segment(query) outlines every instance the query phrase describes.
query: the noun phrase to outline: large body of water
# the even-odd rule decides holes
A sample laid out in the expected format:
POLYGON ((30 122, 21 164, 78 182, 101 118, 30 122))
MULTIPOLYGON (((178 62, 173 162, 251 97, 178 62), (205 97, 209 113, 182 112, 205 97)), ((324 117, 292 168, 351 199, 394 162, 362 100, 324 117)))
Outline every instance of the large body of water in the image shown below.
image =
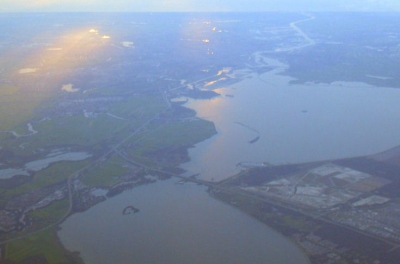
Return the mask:
MULTIPOLYGON (((182 166, 190 174, 200 172, 203 179, 222 180, 238 171, 236 164, 243 161, 262 162, 266 161, 277 164, 311 161, 370 154, 388 149, 400 143, 400 126, 399 109, 400 89, 378 88, 358 83, 335 83, 328 85, 289 85, 290 77, 278 75, 287 66, 277 61, 263 58, 269 66, 275 66, 275 70, 259 75, 251 75, 236 84, 217 90, 223 95, 213 100, 190 100, 186 105, 197 111, 199 116, 215 123, 218 134, 210 139, 200 143, 190 150, 191 161, 182 166), (248 142, 258 136, 259 140, 252 144, 248 142)), ((208 196, 203 187, 190 184, 177 186, 172 180, 137 188, 110 199, 83 213, 74 215, 65 221, 59 233, 61 240, 69 250, 80 251, 87 263, 278 263, 307 263, 307 259, 293 243, 252 218, 208 196), (121 211, 130 204, 140 209, 140 213, 124 216, 121 211)))
POLYGON ((268 162, 273 164, 294 163, 349 157, 372 154, 389 149, 400 144, 400 117, 400 89, 374 87, 361 83, 345 83, 294 85, 288 83, 293 79, 279 74, 288 66, 276 60, 264 58, 265 63, 276 68, 261 75, 253 75, 231 86, 216 90, 223 95, 211 100, 189 100, 186 106, 195 110, 201 118, 214 122, 218 132, 216 136, 198 144, 189 151, 191 161, 182 166, 189 174, 200 173, 200 177, 207 180, 221 180, 238 172, 240 168, 235 166, 240 162, 248 161, 257 162, 268 162), (261 139, 251 145, 249 142, 259 134, 261 139))
POLYGON ((256 220, 227 205, 208 196, 203 187, 192 184, 176 185, 177 179, 167 181, 139 187, 112 198, 90 209, 86 212, 74 215, 62 224, 62 229, 59 233, 61 240, 68 249, 82 252, 82 256, 86 263, 107 264, 147 263, 202 264, 206 263, 210 264, 233 263, 303 264, 307 263, 307 259, 299 249, 290 241, 256 220), (131 205, 141 210, 137 213, 128 215, 122 215, 123 208, 131 205))

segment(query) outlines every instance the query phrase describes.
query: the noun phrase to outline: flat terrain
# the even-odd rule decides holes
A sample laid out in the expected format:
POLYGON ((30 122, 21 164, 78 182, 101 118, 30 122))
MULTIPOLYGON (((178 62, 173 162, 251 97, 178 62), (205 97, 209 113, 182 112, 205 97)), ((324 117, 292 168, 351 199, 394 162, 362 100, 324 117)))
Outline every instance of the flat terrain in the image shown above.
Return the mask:
MULTIPOLYGON (((203 100, 219 96, 214 90, 237 82, 251 74, 259 74, 274 69, 260 62, 263 56, 277 59, 291 66, 280 74, 291 75, 294 83, 329 83, 339 81, 362 82, 379 87, 400 87, 398 72, 400 36, 396 30, 398 16, 382 14, 201 14, 61 14, 0 14, 3 27, 0 36, 0 263, 84 263, 77 252, 67 252, 57 236, 57 227, 72 214, 84 211, 128 189, 173 177, 209 186, 210 194, 248 213, 298 242, 314 263, 397 263, 400 240, 398 179, 400 155, 397 148, 374 156, 300 164, 253 168, 220 183, 206 182, 200 179, 183 177, 180 165, 190 160, 188 149, 217 133, 214 124, 197 117, 195 112, 183 106, 189 98, 203 100), (375 23, 371 16, 383 22, 375 23)), ((258 137, 248 142, 256 144, 258 137)))
POLYGON ((400 147, 371 156, 309 163, 253 168, 243 172, 226 180, 219 185, 210 189, 212 195, 239 208, 297 241, 310 257, 312 263, 351 263, 355 259, 359 259, 360 263, 377 263, 396 263, 399 256, 400 230, 398 219, 400 208, 398 188, 400 181, 397 176, 400 171, 400 167, 392 162, 400 157, 400 147))

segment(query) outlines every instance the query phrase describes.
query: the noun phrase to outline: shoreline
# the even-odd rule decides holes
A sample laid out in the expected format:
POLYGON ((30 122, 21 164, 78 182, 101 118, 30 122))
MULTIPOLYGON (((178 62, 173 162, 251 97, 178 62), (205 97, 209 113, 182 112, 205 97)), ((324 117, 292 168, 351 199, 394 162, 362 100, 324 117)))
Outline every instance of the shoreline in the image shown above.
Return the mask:
MULTIPOLYGON (((215 196, 213 192, 208 189, 207 191, 208 195, 214 199, 223 203, 226 205, 231 207, 235 209, 256 220, 265 226, 269 231, 279 235, 292 244, 298 248, 300 252, 301 252, 308 264, 313 264, 310 259, 310 257, 305 251, 303 247, 301 247, 299 243, 293 238, 286 236, 276 229, 272 227, 255 216, 251 214, 250 213, 240 209, 239 207, 234 204, 225 201, 215 196)), ((235 177, 237 175, 235 175, 231 177, 235 177)))

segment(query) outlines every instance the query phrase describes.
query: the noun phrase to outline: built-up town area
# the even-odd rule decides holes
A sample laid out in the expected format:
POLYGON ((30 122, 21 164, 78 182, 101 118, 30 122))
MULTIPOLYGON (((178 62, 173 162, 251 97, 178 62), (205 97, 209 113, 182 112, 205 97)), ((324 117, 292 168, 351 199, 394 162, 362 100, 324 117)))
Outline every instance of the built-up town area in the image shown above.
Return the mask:
POLYGON ((221 184, 221 188, 214 189, 211 193, 217 197, 229 202, 279 230, 294 239, 310 256, 312 263, 339 263, 344 260, 354 263, 392 263, 398 254, 400 246, 400 225, 399 221, 400 211, 399 195, 396 190, 399 185, 399 180, 396 176, 400 174, 400 169, 397 165, 400 154, 400 146, 376 155, 370 156, 337 160, 275 166, 260 164, 225 181, 221 184))

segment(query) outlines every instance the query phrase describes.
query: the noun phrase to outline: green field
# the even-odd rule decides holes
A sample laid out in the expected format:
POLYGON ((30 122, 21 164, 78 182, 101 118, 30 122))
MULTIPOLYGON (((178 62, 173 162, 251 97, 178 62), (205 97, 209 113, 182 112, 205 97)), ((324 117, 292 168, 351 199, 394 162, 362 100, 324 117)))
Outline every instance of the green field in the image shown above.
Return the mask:
POLYGON ((36 173, 32 181, 13 189, 7 190, 2 193, 2 197, 8 197, 12 196, 26 193, 30 192, 49 186, 67 179, 70 175, 89 164, 90 163, 89 159, 84 161, 74 162, 66 162, 68 161, 61 162, 51 165, 51 166, 36 173))
POLYGON ((140 95, 132 97, 125 101, 117 103, 110 107, 109 110, 110 113, 123 118, 130 119, 141 119, 145 120, 149 119, 158 113, 166 109, 166 104, 164 100, 161 95, 158 94, 154 95, 140 95))
POLYGON ((19 125, 23 124, 33 118, 35 113, 35 110, 40 107, 40 105, 53 96, 52 94, 36 93, 32 91, 21 91, 19 87, 11 86, 0 86, 0 131, 12 130, 19 125))
POLYGON ((85 172, 81 178, 82 182, 89 187, 101 187, 106 188, 111 187, 120 182, 119 177, 123 176, 127 174, 131 171, 129 168, 122 166, 127 163, 121 158, 119 157, 112 157, 105 162, 85 172))
POLYGON ((43 255, 50 264, 66 264, 71 263, 66 256, 66 252, 64 248, 56 234, 56 228, 52 228, 37 234, 35 234, 23 239, 17 241, 11 242, 7 244, 6 256, 10 261, 20 262, 29 257, 40 255, 43 255))
MULTIPOLYGON (((32 154, 39 148, 47 147, 55 145, 70 145, 93 146, 107 140, 111 142, 117 142, 140 126, 149 119, 166 108, 165 103, 160 96, 136 96, 122 102, 113 103, 106 112, 121 118, 121 119, 113 117, 105 113, 100 114, 94 117, 87 118, 81 113, 77 115, 65 115, 42 121, 38 123, 33 123, 34 128, 38 133, 28 137, 16 138, 9 133, 1 133, 1 143, 4 148, 10 150, 19 155, 28 155, 32 154), (20 145, 23 144, 23 149, 20 145)), ((22 117, 13 121, 15 123, 19 122, 19 125, 13 128, 16 132, 23 134, 29 133, 25 121, 22 117)), ((11 115, 5 114, 1 112, 0 117, 11 119, 11 115)), ((31 117, 31 115, 27 115, 26 118, 31 117)))
POLYGON ((46 207, 36 210, 35 211, 31 213, 31 216, 37 219, 42 219, 46 220, 47 219, 58 220, 65 216, 68 211, 69 207, 69 203, 68 199, 63 199, 65 200, 53 202, 52 204, 46 207))
POLYGON ((203 120, 193 120, 195 121, 179 122, 174 122, 168 123, 153 131, 147 134, 129 149, 127 151, 132 155, 136 157, 142 157, 146 154, 154 152, 167 147, 176 146, 191 146, 210 137, 216 133, 215 127, 213 123, 203 120))

